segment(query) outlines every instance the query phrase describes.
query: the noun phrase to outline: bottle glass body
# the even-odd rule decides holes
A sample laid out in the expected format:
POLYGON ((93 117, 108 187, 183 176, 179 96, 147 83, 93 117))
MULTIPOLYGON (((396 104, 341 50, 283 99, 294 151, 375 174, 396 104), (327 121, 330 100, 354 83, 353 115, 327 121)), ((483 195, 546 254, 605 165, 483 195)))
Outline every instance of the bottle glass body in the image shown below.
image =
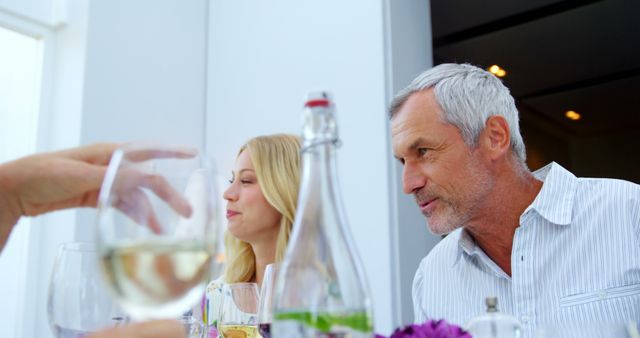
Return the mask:
POLYGON ((338 140, 331 100, 321 94, 319 99, 310 98, 305 109, 304 122, 303 170, 297 210, 293 231, 285 259, 281 265, 277 283, 274 308, 273 337, 283 338, 302 337, 371 337, 373 332, 371 304, 367 283, 342 207, 337 179, 335 157, 338 140), (309 106, 309 102, 317 102, 318 106, 309 106))

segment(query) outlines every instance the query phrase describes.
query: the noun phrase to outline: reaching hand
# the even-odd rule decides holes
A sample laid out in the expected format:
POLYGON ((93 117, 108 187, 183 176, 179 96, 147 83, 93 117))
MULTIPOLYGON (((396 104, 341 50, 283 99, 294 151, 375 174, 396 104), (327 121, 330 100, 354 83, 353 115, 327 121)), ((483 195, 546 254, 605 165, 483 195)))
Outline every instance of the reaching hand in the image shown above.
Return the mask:
MULTIPOLYGON (((56 152, 37 154, 0 165, 0 251, 4 245, 13 226, 21 216, 33 216, 51 211, 74 207, 96 207, 100 188, 113 152, 121 145, 104 143, 85 146, 56 152)), ((134 205, 149 203, 138 187, 144 187, 152 191, 169 204, 182 215, 187 216, 191 213, 189 203, 160 176, 131 170, 129 179, 123 180, 130 183, 118 188, 131 190, 127 198, 121 201, 118 207, 126 213, 128 208, 133 209, 134 205)), ((194 157, 193 151, 183 149, 154 151, 144 150, 128 153, 127 160, 134 162, 142 161, 152 158, 165 158, 170 157, 185 158, 194 157)), ((158 227, 152 218, 148 223, 151 228, 158 227)), ((142 222, 138 215, 130 214, 135 221, 142 222)), ((155 217, 152 212, 149 217, 155 217)))
MULTIPOLYGON (((33 216, 50 211, 79 206, 96 206, 98 192, 111 155, 118 145, 114 144, 95 144, 88 146, 61 151, 34 155, 26 157, 4 164, 0 166, 0 228, 11 228, 18 220, 23 215, 33 216)), ((7 238, 0 238, 2 245, 7 238)))

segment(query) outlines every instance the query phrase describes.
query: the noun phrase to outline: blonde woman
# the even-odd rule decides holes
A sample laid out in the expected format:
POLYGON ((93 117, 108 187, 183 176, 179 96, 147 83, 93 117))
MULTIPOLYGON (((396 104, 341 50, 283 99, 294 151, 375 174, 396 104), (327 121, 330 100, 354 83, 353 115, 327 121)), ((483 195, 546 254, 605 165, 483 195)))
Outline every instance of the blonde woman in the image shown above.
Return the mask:
POLYGON ((223 195, 227 202, 226 216, 228 220, 228 229, 225 235, 225 244, 226 266, 223 276, 211 283, 207 289, 207 305, 203 318, 209 325, 214 325, 217 320, 219 299, 222 283, 254 282, 261 284, 265 269, 268 264, 281 261, 284 257, 294 218, 300 179, 300 141, 297 136, 285 134, 277 134, 252 138, 240 148, 230 182, 230 186, 223 195))

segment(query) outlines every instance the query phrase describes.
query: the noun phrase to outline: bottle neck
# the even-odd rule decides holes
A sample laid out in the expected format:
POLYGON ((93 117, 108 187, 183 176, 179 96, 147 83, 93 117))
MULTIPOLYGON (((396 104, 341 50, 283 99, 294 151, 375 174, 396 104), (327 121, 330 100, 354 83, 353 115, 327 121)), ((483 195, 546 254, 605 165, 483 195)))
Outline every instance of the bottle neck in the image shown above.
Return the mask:
POLYGON ((335 157, 337 141, 326 139, 316 139, 305 143, 302 155, 302 161, 303 171, 301 181, 308 187, 301 187, 301 194, 314 194, 321 190, 323 194, 319 196, 325 197, 325 193, 330 194, 330 197, 337 197, 338 193, 336 180, 337 176, 337 169, 335 157))
POLYGON ((305 140, 305 145, 302 155, 302 164, 303 170, 301 180, 300 200, 303 201, 297 212, 303 212, 303 214, 310 215, 314 214, 318 216, 323 215, 334 214, 338 217, 337 222, 312 222, 316 224, 320 224, 341 226, 344 220, 341 208, 342 203, 337 178, 336 151, 338 141, 334 139, 320 138, 316 138, 311 141, 305 140))

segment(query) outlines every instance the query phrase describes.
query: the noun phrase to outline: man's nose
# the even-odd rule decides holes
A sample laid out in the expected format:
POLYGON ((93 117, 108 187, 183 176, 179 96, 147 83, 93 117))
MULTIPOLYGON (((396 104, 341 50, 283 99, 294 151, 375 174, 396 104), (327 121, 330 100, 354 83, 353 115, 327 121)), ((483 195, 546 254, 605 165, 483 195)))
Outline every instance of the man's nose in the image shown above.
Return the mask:
POLYGON ((426 178, 416 166, 411 164, 406 164, 403 168, 403 178, 402 176, 403 184, 403 190, 405 194, 411 194, 420 189, 426 184, 426 178))

